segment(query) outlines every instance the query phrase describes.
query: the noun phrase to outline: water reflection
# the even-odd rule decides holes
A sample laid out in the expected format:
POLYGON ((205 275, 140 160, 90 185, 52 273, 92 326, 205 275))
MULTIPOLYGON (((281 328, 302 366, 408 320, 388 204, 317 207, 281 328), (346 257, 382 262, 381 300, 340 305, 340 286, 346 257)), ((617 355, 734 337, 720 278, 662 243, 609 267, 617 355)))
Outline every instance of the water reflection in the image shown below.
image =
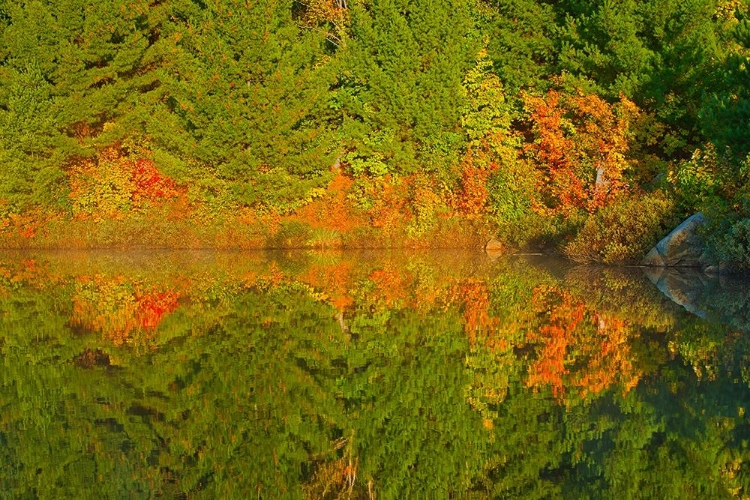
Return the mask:
POLYGON ((748 295, 741 283, 704 281, 683 288, 655 286, 638 270, 583 268, 535 257, 489 259, 477 254, 289 253, 283 254, 149 253, 121 255, 68 253, 0 256, 0 407, 0 489, 12 498, 195 498, 741 498, 750 495, 746 462, 750 432, 745 414, 749 401, 748 295))

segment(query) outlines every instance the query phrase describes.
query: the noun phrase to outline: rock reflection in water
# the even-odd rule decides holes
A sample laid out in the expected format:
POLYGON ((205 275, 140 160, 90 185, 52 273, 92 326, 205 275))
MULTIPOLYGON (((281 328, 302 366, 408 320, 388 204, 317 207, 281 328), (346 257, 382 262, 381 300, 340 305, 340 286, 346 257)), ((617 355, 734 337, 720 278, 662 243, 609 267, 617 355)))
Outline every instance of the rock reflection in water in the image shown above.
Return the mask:
POLYGON ((664 295, 690 312, 702 318, 709 317, 714 320, 724 322, 741 331, 746 332, 750 331, 750 280, 740 277, 707 275, 698 269, 684 268, 644 268, 644 273, 657 287, 664 295))

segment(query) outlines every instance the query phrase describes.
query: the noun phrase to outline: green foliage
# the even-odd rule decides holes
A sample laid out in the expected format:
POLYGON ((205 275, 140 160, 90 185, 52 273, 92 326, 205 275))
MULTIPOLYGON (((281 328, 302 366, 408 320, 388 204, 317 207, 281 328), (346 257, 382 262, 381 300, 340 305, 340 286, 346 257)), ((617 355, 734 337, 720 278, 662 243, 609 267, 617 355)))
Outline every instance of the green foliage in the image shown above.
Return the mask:
MULTIPOLYGON (((47 256, 39 259, 4 257, 0 263, 0 356, 0 402, 4 406, 0 451, 2 493, 13 498, 101 497, 290 498, 419 498, 487 497, 500 498, 596 497, 727 498, 749 487, 746 407, 750 401, 745 374, 750 348, 744 337, 668 303, 641 274, 595 269, 577 276, 555 262, 539 263, 517 257, 489 262, 468 257, 416 255, 402 258, 321 254, 197 254, 47 256), (619 385, 583 396, 571 382, 592 372, 593 378, 622 375, 599 370, 585 355, 602 362, 614 353, 638 369, 639 381, 629 390, 619 385), (531 385, 528 376, 549 347, 564 345, 567 393, 555 397, 547 384, 531 385), (143 321, 123 338, 118 328, 135 319, 128 307, 144 299, 138 290, 179 298, 167 313, 155 311, 160 321, 143 321), (537 344, 528 340, 536 331, 574 326, 571 334, 537 344), (352 299, 340 310, 329 298, 342 292, 352 299)), ((724 293, 726 312, 747 314, 746 294, 724 293)))
POLYGON ((323 186, 328 179, 326 173, 332 161, 330 136, 325 121, 326 92, 334 79, 323 33, 299 28, 292 16, 292 0, 277 2, 255 2, 248 8, 244 2, 224 2, 203 8, 189 1, 173 2, 172 20, 164 36, 172 40, 175 52, 165 73, 165 85, 170 97, 157 111, 157 119, 170 127, 154 123, 151 131, 155 145, 186 161, 198 160, 189 175, 194 182, 205 176, 206 170, 229 182, 229 188, 239 202, 250 205, 285 206, 305 197, 310 189, 323 186))
POLYGON ((63 202, 65 192, 61 163, 66 159, 61 146, 65 146, 57 130, 60 124, 59 101, 52 96, 52 88, 37 65, 32 64, 20 71, 9 71, 3 83, 9 86, 5 102, 0 102, 0 162, 3 166, 4 173, 0 182, 0 198, 5 198, 12 206, 14 211, 19 211, 35 205, 45 205, 52 201, 63 202), (48 198, 50 191, 56 195, 52 200, 48 198))
POLYGON ((675 190, 682 209, 686 212, 692 212, 706 210, 721 202, 720 191, 722 187, 721 179, 726 176, 727 159, 719 157, 715 148, 709 145, 705 151, 696 149, 689 161, 680 162, 668 179, 675 190))
POLYGON ((724 8, 717 11, 717 17, 723 21, 726 42, 729 47, 715 70, 717 74, 714 85, 706 90, 706 98, 699 114, 702 131, 706 137, 715 142, 719 150, 728 147, 740 157, 750 153, 750 68, 747 63, 747 58, 750 53, 750 4, 746 1, 724 2, 724 8))
POLYGON ((624 263, 633 263, 639 261, 649 249, 671 230, 675 222, 674 203, 661 190, 656 192, 624 199, 589 216, 574 239, 563 247, 564 253, 573 260, 581 262, 601 262, 609 264, 624 263))
POLYGON ((512 101, 517 98, 519 90, 533 88, 543 90, 548 84, 548 79, 556 73, 556 61, 557 53, 555 46, 558 16, 553 7, 553 3, 534 0, 484 0, 478 13, 479 25, 482 33, 488 37, 488 50, 498 75, 509 90, 509 97, 512 101))
POLYGON ((487 49, 482 49, 476 59, 476 65, 467 71, 463 81, 463 88, 466 100, 465 106, 462 112, 461 127, 467 138, 467 146, 471 149, 488 147, 495 152, 504 145, 517 145, 518 141, 514 141, 511 132, 511 125, 515 115, 513 108, 507 103, 503 86, 497 75, 493 73, 494 66, 488 55, 487 49))
POLYGON ((139 125, 151 114, 160 83, 156 73, 164 53, 155 27, 164 21, 165 5, 149 6, 147 2, 116 1, 103 3, 80 0, 65 1, 1 2, 0 7, 6 25, 0 35, 0 131, 0 159, 9 175, 3 177, 0 195, 19 207, 65 205, 64 167, 73 156, 89 155, 94 144, 110 144, 126 135, 138 134, 142 129, 139 125), (107 122, 118 123, 103 134, 107 122))
POLYGON ((477 39, 471 14, 471 2, 452 0, 425 1, 390 0, 385 2, 351 4, 352 37, 342 55, 344 67, 337 96, 346 118, 342 127, 344 147, 367 161, 387 164, 389 172, 410 173, 427 168, 433 171, 445 171, 455 159, 461 143, 456 141, 463 101, 459 97, 462 80, 476 53, 477 39))
POLYGON ((708 247, 713 257, 719 262, 726 263, 746 271, 750 270, 750 217, 741 217, 736 214, 716 211, 711 213, 712 219, 716 221, 708 225, 705 232, 708 247))
POLYGON ((311 234, 311 227, 303 222, 292 221, 287 223, 283 223, 280 228, 268 244, 272 248, 302 248, 308 245, 308 240, 311 234))

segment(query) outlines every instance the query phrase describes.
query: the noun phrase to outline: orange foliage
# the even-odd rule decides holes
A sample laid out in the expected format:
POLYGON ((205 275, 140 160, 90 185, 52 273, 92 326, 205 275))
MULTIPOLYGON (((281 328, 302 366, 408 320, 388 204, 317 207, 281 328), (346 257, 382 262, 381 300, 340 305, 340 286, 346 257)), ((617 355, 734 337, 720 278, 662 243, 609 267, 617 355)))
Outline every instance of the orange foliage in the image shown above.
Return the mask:
POLYGON ((525 96, 525 106, 529 110, 535 142, 526 148, 543 174, 541 184, 538 188, 543 198, 536 200, 537 210, 568 213, 581 207, 593 213, 628 188, 622 176, 628 165, 625 155, 629 150, 630 125, 639 113, 634 103, 623 97, 617 104, 611 105, 596 95, 571 95, 551 90, 543 97, 525 96))
POLYGON ((406 177, 396 180, 390 174, 383 177, 382 182, 379 186, 379 191, 374 195, 373 206, 367 211, 370 218, 371 226, 378 228, 382 228, 385 234, 389 235, 397 228, 405 226, 410 214, 407 205, 409 187, 412 181, 412 177, 406 177))
POLYGON ((303 0, 300 2, 304 7, 304 15, 301 17, 304 23, 310 25, 316 25, 326 23, 339 23, 347 17, 346 1, 338 0, 303 0))
POLYGON ((345 233, 356 227, 361 227, 364 223, 361 217, 357 216, 351 201, 347 198, 350 188, 353 183, 352 179, 339 172, 332 180, 327 189, 325 196, 309 203, 296 211, 296 218, 308 224, 312 227, 336 230, 345 233))
POLYGON ((526 341, 537 346, 537 358, 531 365, 527 382, 528 387, 551 386, 555 397, 563 397, 566 387, 577 387, 582 397, 600 392, 619 382, 626 392, 636 386, 641 376, 632 363, 630 347, 628 343, 631 330, 627 322, 618 318, 588 310, 582 301, 574 299, 569 292, 543 286, 535 289, 532 307, 545 321, 536 331, 527 332, 526 341))
POLYGON ((78 278, 73 299, 73 309, 70 321, 71 326, 91 332, 102 333, 116 345, 120 345, 132 339, 134 334, 141 332, 153 332, 166 316, 178 307, 179 293, 171 290, 160 291, 128 283, 121 277, 108 279, 101 276, 91 278, 85 276, 78 278))
POLYGON ((33 239, 39 232, 45 228, 45 224, 59 218, 52 214, 43 212, 40 208, 34 208, 23 213, 11 213, 4 218, 0 220, 0 234, 2 234, 27 240, 33 239))
POLYGON ((487 185, 488 180, 497 167, 496 163, 491 163, 488 168, 475 166, 469 161, 465 161, 462 169, 461 188, 458 203, 459 210, 469 218, 474 219, 478 218, 485 214, 489 198, 489 191, 487 185))

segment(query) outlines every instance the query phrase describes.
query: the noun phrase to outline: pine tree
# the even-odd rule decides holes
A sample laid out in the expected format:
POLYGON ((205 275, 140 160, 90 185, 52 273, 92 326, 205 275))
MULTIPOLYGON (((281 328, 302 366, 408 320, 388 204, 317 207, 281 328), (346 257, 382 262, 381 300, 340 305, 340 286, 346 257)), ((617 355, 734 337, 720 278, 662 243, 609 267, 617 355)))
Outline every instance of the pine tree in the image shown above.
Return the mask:
POLYGON ((464 104, 461 94, 461 84, 466 71, 472 67, 478 44, 470 3, 460 0, 386 0, 368 4, 361 4, 352 8, 352 38, 345 52, 345 68, 338 96, 346 116, 343 133, 349 161, 369 161, 375 165, 370 173, 407 173, 421 170, 440 172, 457 161, 463 139, 459 131, 461 111, 464 104))
POLYGON ((231 189, 238 201, 247 204, 271 205, 281 209, 289 209, 312 189, 324 182, 332 157, 327 124, 320 117, 326 114, 325 104, 332 77, 325 33, 301 28, 294 20, 291 0, 266 0, 249 4, 243 1, 214 2, 207 4, 185 0, 175 2, 169 35, 174 44, 173 63, 168 67, 166 88, 169 97, 150 129, 157 147, 181 161, 182 165, 195 165, 184 172, 189 179, 199 183, 214 177, 231 189))
POLYGON ((3 1, 0 5, 4 27, 0 36, 0 119, 3 148, 0 153, 13 171, 6 181, 3 195, 11 205, 19 207, 32 202, 43 205, 65 204, 64 173, 67 162, 78 156, 91 156, 99 146, 106 146, 125 137, 139 134, 138 126, 151 112, 159 84, 156 70, 160 64, 159 24, 163 21, 165 8, 146 1, 37 0, 25 3, 3 1))

